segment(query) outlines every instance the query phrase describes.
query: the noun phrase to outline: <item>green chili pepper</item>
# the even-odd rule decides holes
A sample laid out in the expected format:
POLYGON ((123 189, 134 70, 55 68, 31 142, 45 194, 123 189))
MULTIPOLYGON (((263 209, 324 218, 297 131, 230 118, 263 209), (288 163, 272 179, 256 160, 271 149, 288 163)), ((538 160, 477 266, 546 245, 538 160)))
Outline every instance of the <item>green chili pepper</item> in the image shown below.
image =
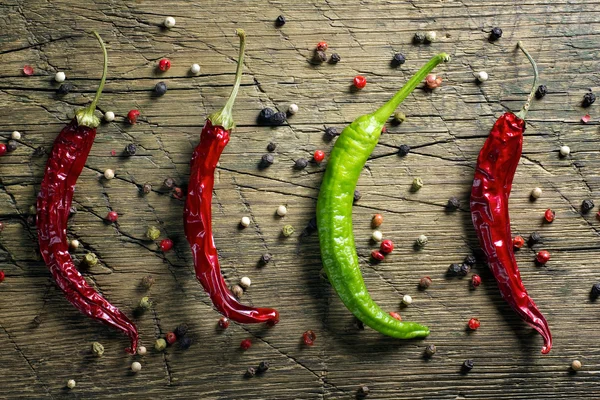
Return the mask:
POLYGON ((450 61, 450 57, 443 52, 434 57, 424 66, 386 103, 373 113, 361 116, 344 129, 337 141, 331 153, 321 187, 317 203, 317 221, 321 252, 324 269, 332 285, 345 305, 360 321, 383 334, 397 338, 405 339, 428 336, 429 328, 416 323, 399 321, 382 310, 370 297, 360 271, 352 230, 352 207, 355 188, 362 169, 377 143, 384 124, 400 103, 406 98, 438 63, 450 61))

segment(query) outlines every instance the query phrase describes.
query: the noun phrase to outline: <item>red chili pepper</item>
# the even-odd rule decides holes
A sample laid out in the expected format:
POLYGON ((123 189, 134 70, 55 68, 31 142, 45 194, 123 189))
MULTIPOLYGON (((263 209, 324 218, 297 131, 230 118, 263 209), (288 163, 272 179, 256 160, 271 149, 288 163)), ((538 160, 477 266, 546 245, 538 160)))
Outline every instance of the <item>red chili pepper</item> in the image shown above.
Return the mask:
POLYGON ((237 33, 240 39, 240 52, 236 74, 236 81, 229 98, 223 109, 209 116, 201 133, 200 142, 195 149, 192 158, 188 191, 184 211, 184 229, 193 254, 196 276, 211 299, 215 307, 226 317, 240 323, 255 323, 268 322, 275 325, 279 319, 279 314, 275 309, 265 308, 257 308, 240 304, 228 288, 227 284, 221 274, 217 251, 214 242, 212 233, 211 208, 215 169, 222 151, 229 141, 230 132, 234 125, 232 114, 233 105, 241 82, 245 44, 245 32, 238 28, 237 33))
POLYGON ((41 254, 53 277, 67 299, 81 312, 93 318, 122 331, 131 339, 131 347, 125 350, 133 355, 136 351, 138 340, 137 328, 121 311, 106 300, 88 284, 76 268, 69 254, 66 231, 75 184, 84 166, 94 140, 97 126, 101 123, 94 113, 106 79, 107 69, 107 54, 103 41, 97 33, 93 32, 100 43, 104 56, 104 67, 101 82, 93 101, 88 107, 78 110, 75 117, 60 133, 56 139, 49 157, 37 201, 37 223, 38 237, 41 254))
POLYGON ((514 175, 521 156, 523 133, 525 129, 524 119, 537 86, 538 72, 535 62, 519 42, 518 46, 526 55, 534 69, 534 81, 533 88, 523 108, 516 115, 510 112, 503 114, 496 122, 479 155, 471 194, 470 205, 473 223, 481 246, 487 257, 488 264, 498 283, 501 294, 515 312, 542 335, 544 342, 542 353, 548 353, 552 346, 552 338, 546 319, 529 296, 522 282, 514 254, 512 243, 508 203, 514 175))

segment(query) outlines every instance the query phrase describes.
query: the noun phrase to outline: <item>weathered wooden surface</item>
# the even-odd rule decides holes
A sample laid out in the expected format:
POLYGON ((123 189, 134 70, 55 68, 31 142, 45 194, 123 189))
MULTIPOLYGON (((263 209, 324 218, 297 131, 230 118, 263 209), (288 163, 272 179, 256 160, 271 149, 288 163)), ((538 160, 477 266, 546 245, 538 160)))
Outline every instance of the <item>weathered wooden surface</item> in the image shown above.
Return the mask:
POLYGON ((401 2, 293 1, 266 2, 182 1, 90 2, 5 0, 0 3, 0 135, 6 139, 14 129, 24 133, 19 149, 0 159, 0 217, 6 227, 0 238, 0 267, 8 276, 0 286, 0 373, 3 398, 109 398, 352 398, 359 384, 369 385, 373 398, 488 399, 599 398, 598 306, 588 299, 589 288, 600 278, 598 222, 592 213, 583 217, 578 210, 583 198, 600 199, 600 160, 597 122, 582 126, 578 119, 588 111, 596 122, 596 105, 586 112, 579 105, 586 88, 597 86, 599 3, 590 1, 422 1, 401 2), (425 340, 396 341, 368 329, 360 332, 322 274, 317 236, 298 237, 313 213, 324 164, 297 172, 292 160, 332 146, 321 137, 325 126, 342 127, 387 99, 422 63, 439 50, 452 54, 453 62, 437 69, 445 84, 433 93, 418 90, 400 107, 408 116, 407 122, 383 135, 358 184, 363 196, 354 209, 356 240, 366 282, 374 298, 387 310, 399 310, 402 294, 411 293, 415 304, 401 311, 403 318, 429 324, 433 333, 425 340), (94 38, 81 35, 92 28, 102 33, 110 52, 109 79, 98 109, 117 113, 117 121, 102 124, 74 196, 79 212, 70 220, 69 235, 84 244, 75 257, 90 249, 98 254, 102 263, 85 274, 108 299, 130 315, 143 293, 137 285, 148 272, 158 279, 150 294, 156 306, 137 320, 142 342, 151 349, 154 339, 186 321, 196 342, 187 352, 174 347, 161 354, 152 350, 142 359, 142 373, 130 375, 126 337, 79 314, 62 296, 38 256, 35 229, 27 224, 28 208, 33 204, 47 158, 31 156, 37 146, 49 147, 76 107, 89 103, 99 78, 101 58, 94 38), (542 338, 519 320, 502 299, 485 265, 475 267, 485 283, 472 292, 466 279, 445 279, 446 268, 478 247, 468 212, 467 200, 477 153, 496 118, 507 109, 519 109, 531 84, 531 67, 514 46, 520 38, 537 60, 549 96, 533 103, 511 201, 513 232, 525 235, 538 229, 545 243, 517 254, 526 287, 550 322, 555 346, 549 355, 541 356, 542 338), (274 328, 233 325, 223 334, 216 331, 217 314, 195 279, 181 220, 183 203, 170 197, 160 186, 168 176, 185 185, 189 171, 188 163, 206 115, 223 105, 233 79, 237 46, 234 28, 243 27, 249 35, 244 81, 234 113, 238 125, 223 155, 215 182, 214 213, 215 238, 225 275, 231 283, 246 275, 254 281, 243 301, 280 309, 282 322, 274 328), (380 265, 368 265, 370 218, 375 211, 385 214, 384 234, 395 241, 397 250, 380 265), (285 110, 292 101, 301 107, 288 126, 278 128, 256 127, 255 117, 264 105, 285 110), (309 64, 314 45, 323 39, 343 58, 338 66, 309 64), (152 223, 175 242, 174 250, 163 256, 143 235, 152 223), (62 69, 77 89, 63 97, 56 96, 53 73, 62 69), (269 141, 278 142, 275 165, 261 171, 256 166, 269 141), (412 46, 411 39, 416 30, 437 30, 439 40, 431 45, 412 46), (273 365, 265 376, 244 380, 244 370, 266 359, 273 365), (534 267, 533 256, 541 247, 551 251, 552 259, 546 268, 534 267), (358 72, 368 77, 368 86, 357 94, 348 89, 358 72), (121 121, 131 108, 141 109, 140 123, 132 127, 121 121), (449 196, 459 196, 464 206, 453 214, 443 210, 449 196), (91 357, 88 345, 99 340, 107 350, 102 360, 91 357), (174 66, 165 74, 156 74, 155 65, 161 57, 170 57, 174 66), (302 346, 301 333, 309 328, 318 335, 315 347, 302 346), (405 53, 408 63, 396 70, 389 62, 395 50, 405 53), (151 88, 164 79, 170 91, 162 98, 152 97, 151 88), (117 227, 101 221, 110 207, 121 214, 117 227), (423 251, 414 251, 413 240, 424 232, 431 241, 423 251), (120 152, 130 141, 140 146, 138 155, 125 159, 120 152), (541 224, 542 211, 550 207, 558 212, 555 223, 541 224), (483 327, 469 335, 464 328, 470 317, 479 317, 483 327), (495 25, 505 30, 502 40, 488 43, 488 31, 495 25), (276 256, 266 268, 256 268, 258 258, 267 250, 276 256), (491 80, 476 86, 471 72, 486 69, 491 80), (417 291, 417 282, 426 274, 435 282, 427 292, 417 291), (476 367, 466 376, 458 372, 465 358, 474 358, 476 367), (278 234, 285 223, 297 227, 297 234, 285 240, 278 234), (422 358, 424 346, 434 342, 439 352, 429 361, 422 358), (426 184, 417 194, 408 190, 414 176, 421 176, 426 184), (116 169, 117 178, 107 183, 98 176, 105 168, 116 169), (527 199, 534 186, 543 187, 543 197, 533 204, 527 199), (278 204, 288 204, 289 214, 282 220, 273 216, 278 204), (152 181, 156 190, 141 197, 137 185, 152 181), (242 232, 236 227, 241 216, 251 215, 252 225, 242 232), (196 61, 203 67, 200 77, 187 76, 188 67, 196 61), (557 155, 560 144, 570 145, 573 155, 562 160, 557 155), (246 353, 238 350, 240 340, 251 337, 255 345, 246 353), (581 359, 584 369, 573 375, 568 368, 572 359, 581 359), (160 29, 166 15, 177 17, 173 30, 160 29), (414 149, 405 159, 395 154, 402 142, 414 149), (24 77, 19 70, 27 63, 35 67, 35 77, 24 77), (273 22, 280 13, 289 19, 284 28, 275 29, 273 22), (65 383, 76 378, 78 387, 70 392, 65 383))

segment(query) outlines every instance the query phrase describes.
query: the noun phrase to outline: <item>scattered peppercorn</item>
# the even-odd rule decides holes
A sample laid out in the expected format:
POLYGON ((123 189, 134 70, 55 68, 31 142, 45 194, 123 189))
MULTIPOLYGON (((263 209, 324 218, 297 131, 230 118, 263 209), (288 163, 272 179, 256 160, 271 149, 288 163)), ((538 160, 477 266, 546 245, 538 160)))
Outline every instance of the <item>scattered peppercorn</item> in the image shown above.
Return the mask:
POLYGON ((240 280, 239 285, 244 289, 248 289, 251 285, 251 281, 249 277, 242 277, 240 280))
POLYGON ((238 299, 242 297, 244 292, 242 287, 236 284, 232 286, 231 290, 234 296, 238 298, 238 299))
POLYGON ((431 357, 435 354, 437 350, 435 345, 433 344, 429 344, 431 345, 426 346, 425 350, 425 354, 427 357, 431 357))
POLYGON ((218 322, 218 326, 222 329, 227 329, 229 326, 230 322, 228 318, 226 317, 221 317, 218 322))
POLYGON ((91 350, 93 354, 97 357, 102 357, 104 353, 104 348, 102 344, 98 342, 93 342, 91 346, 91 350))
POLYGON ((263 124, 269 124, 271 121, 271 119, 275 113, 271 108, 263 108, 260 112, 258 117, 258 121, 263 124))
POLYGON ((376 228, 382 225, 383 221, 383 216, 380 214, 375 214, 372 219, 371 224, 372 228, 376 228))
POLYGON ((535 97, 538 99, 540 99, 544 97, 547 93, 547 86, 545 85, 539 85, 535 93, 535 97))
POLYGON ((177 338, 181 338, 185 336, 188 332, 189 328, 187 324, 183 323, 177 326, 173 332, 176 336, 177 338))
POLYGON ((16 150, 18 146, 18 142, 14 140, 9 140, 6 146, 6 149, 8 152, 12 152, 16 150))
POLYGON ((262 373, 266 372, 270 367, 270 365, 268 361, 261 361, 258 366, 257 371, 257 372, 262 373))
POLYGON ((419 177, 417 177, 413 179, 411 186, 411 190, 414 192, 416 192, 421 189, 424 185, 422 179, 419 177))
POLYGON ((168 332, 165 337, 166 342, 170 345, 174 344, 177 340, 177 337, 175 333, 173 332, 168 332))
POLYGON ((464 263, 460 265, 459 275, 464 276, 468 275, 469 271, 470 273, 471 268, 468 264, 464 264, 464 263))
POLYGON ((86 254, 83 259, 83 263, 89 267, 93 267, 98 264, 98 259, 96 255, 93 253, 90 252, 86 254))
POLYGON ((330 58, 330 63, 334 64, 338 64, 337 63, 342 60, 341 59, 340 55, 337 53, 333 53, 330 58))
POLYGON ((250 378, 255 376, 256 374, 256 369, 253 367, 248 367, 245 373, 245 377, 250 378))
POLYGON ((446 208, 449 210, 456 210, 460 208, 460 201, 457 197, 453 196, 454 197, 449 198, 447 203, 446 208))
POLYGON ((0 271, 0 283, 2 283, 5 279, 5 272, 1 270, 0 271))
POLYGON ((155 280, 153 276, 151 275, 147 275, 142 278, 141 283, 142 287, 146 289, 150 289, 153 285, 155 282, 155 280))
POLYGON ((468 322, 468 326, 470 330, 476 330, 480 327, 480 323, 479 319, 475 318, 471 318, 468 322))
POLYGON ((277 27, 281 27, 286 24, 286 19, 283 15, 279 15, 276 19, 275 24, 277 27))
POLYGON ((322 41, 317 44, 316 49, 319 51, 326 51, 328 47, 328 44, 324 41, 322 41))
POLYGON ((531 247, 541 241, 541 235, 537 232, 533 231, 530 235, 528 242, 529 247, 531 247))
POLYGON ((594 207, 594 203, 591 199, 587 199, 582 202, 581 209, 583 213, 587 213, 593 209, 594 207))
POLYGON ((272 154, 266 153, 268 154, 264 154, 261 158, 260 165, 263 169, 264 168, 268 167, 274 163, 274 157, 272 154))
POLYGON ((417 32, 414 34, 413 41, 414 43, 419 44, 424 42, 425 40, 425 34, 421 32, 417 32))
POLYGON ((155 85, 154 90, 155 93, 160 96, 164 95, 167 91, 167 87, 166 83, 161 81, 162 82, 159 82, 155 85))
POLYGON ((157 240, 160 236, 160 230, 155 226, 149 226, 147 229, 146 233, 146 237, 151 240, 157 240))
POLYGON ((247 350, 251 347, 252 343, 250 339, 245 339, 241 341, 240 346, 243 350, 247 350))
MULTIPOLYGON (((597 283, 593 285, 591 291, 591 295, 594 299, 599 297, 600 295, 600 283, 597 283)), ((0 281, 1 283, 1 279, 0 281)))
POLYGON ((160 243, 160 247, 162 252, 166 252, 172 249, 173 245, 173 243, 171 239, 165 238, 167 239, 163 239, 160 243))
POLYGON ((131 369, 133 373, 136 373, 141 371, 142 367, 141 363, 140 363, 136 361, 131 364, 131 369))
POLYGON ((435 31, 429 31, 425 33, 425 41, 431 43, 429 42, 434 42, 436 39, 437 35, 435 31))
POLYGON ((140 115, 140 113, 138 110, 132 109, 134 110, 130 110, 127 115, 127 118, 130 124, 136 124, 137 120, 140 115))
POLYGON ((591 116, 588 114, 585 115, 581 117, 581 122, 586 124, 591 120, 591 116))
POLYGON ((357 188, 354 192, 353 198, 353 202, 355 202, 359 201, 362 197, 362 195, 361 193, 357 188))
POLYGON ((111 211, 107 213, 106 220, 110 222, 116 222, 118 219, 118 213, 114 211, 111 211))
POLYGON ((325 156, 325 153, 321 150, 316 150, 314 153, 313 158, 316 163, 320 163, 324 160, 325 156))
POLYGON ((277 147, 276 143, 272 142, 270 142, 267 146, 267 151, 271 152, 275 151, 276 147, 277 147))
POLYGON ((478 82, 482 83, 488 80, 489 78, 489 76, 487 72, 485 71, 480 71, 476 73, 475 76, 478 82))
POLYGON ((141 298, 139 302, 138 307, 141 310, 147 310, 151 308, 153 304, 153 302, 146 296, 145 296, 141 298))
POLYGON ((137 351, 137 354, 141 356, 143 356, 147 354, 147 348, 144 346, 140 346, 137 351))
POLYGON ((74 88, 73 84, 69 83, 64 83, 59 86, 59 88, 57 88, 56 93, 61 95, 68 94, 74 88))
POLYGON ((175 187, 175 183, 174 179, 169 177, 170 178, 166 178, 163 182, 163 184, 166 188, 171 189, 175 187))
POLYGON ((315 340, 316 340, 316 335, 312 330, 308 330, 303 333, 302 338, 305 345, 311 346, 313 345, 315 340))
POLYGON ((367 397, 370 392, 369 388, 366 386, 360 386, 357 391, 357 396, 361 398, 367 397))
POLYGON ((380 247, 380 251, 385 254, 388 254, 392 252, 394 248, 394 245, 392 241, 388 239, 382 241, 380 247))
POLYGON ((183 190, 179 187, 174 187, 172 193, 173 198, 181 200, 182 199, 184 195, 183 190))
POLYGON ((405 294, 402 299, 402 303, 407 306, 411 304, 412 304, 413 300, 411 296, 407 294, 405 294))
POLYGON ((555 217, 555 213, 553 210, 549 209, 547 209, 544 214, 544 218, 548 223, 552 223, 554 221, 555 217))
POLYGON ((519 235, 518 235, 513 238, 513 247, 517 249, 519 249, 523 247, 525 243, 525 241, 523 237, 519 235))
POLYGON ((406 121, 407 116, 403 113, 398 111, 399 112, 394 113, 394 122, 397 124, 401 124, 406 121))
POLYGON ((27 65, 25 65, 22 70, 24 75, 28 76, 32 76, 34 72, 34 70, 31 66, 27 65))
POLYGON ((152 189, 152 185, 149 183, 145 183, 142 187, 142 191, 145 195, 146 194, 150 193, 152 189))
POLYGON ((158 64, 158 69, 163 72, 164 72, 170 69, 171 65, 171 61, 168 59, 164 58, 160 60, 158 64))
POLYGON ((474 364, 473 360, 469 359, 467 360, 465 360, 462 366, 462 369, 466 372, 467 372, 473 369, 474 365, 474 364))
POLYGON ((530 196, 532 199, 536 199, 540 198, 543 192, 541 188, 537 187, 534 187, 536 188, 532 189, 530 196))
POLYGON ((367 82, 366 78, 363 76, 359 76, 361 75, 354 77, 353 83, 354 87, 358 89, 362 89, 366 86, 367 82))
POLYGON ((543 251, 539 251, 536 256, 536 260, 539 264, 544 265, 550 260, 550 256, 551 257, 549 252, 545 250, 541 250, 543 251))
POLYGON ((260 261, 261 265, 265 265, 269 263, 272 258, 272 256, 270 253, 266 253, 262 255, 260 261))
POLYGON ((498 27, 493 27, 490 34, 490 40, 493 41, 497 40, 502 37, 503 31, 502 33, 502 29, 498 27))
POLYGON ((404 55, 400 53, 396 53, 393 57, 392 62, 394 66, 399 66, 405 63, 406 60, 404 55))
POLYGON ((282 228, 282 232, 283 236, 287 237, 291 236, 294 232, 295 231, 292 225, 286 225, 282 228))
POLYGON ((338 134, 338 132, 336 128, 332 127, 327 127, 325 130, 325 139, 329 141, 333 140, 338 134))
POLYGON ((125 152, 127 155, 131 156, 135 155, 137 150, 137 146, 133 143, 128 143, 125 148, 125 152))
POLYGON ((419 282, 419 287, 422 289, 426 289, 430 287, 432 283, 432 279, 428 276, 424 276, 426 277, 422 277, 419 282))
POLYGON ((578 360, 573 360, 571 365, 571 369, 574 371, 579 371, 582 367, 582 363, 578 360))
POLYGON ((190 72, 195 75, 199 74, 201 69, 200 65, 196 63, 193 63, 190 68, 190 72))
POLYGON ((471 285, 474 289, 475 288, 481 285, 482 280, 480 276, 476 274, 474 274, 471 278, 471 285))
POLYGON ((461 269, 461 265, 457 263, 454 263, 450 265, 448 269, 448 273, 452 275, 457 275, 460 273, 461 269))
POLYGON ((46 154, 46 150, 45 150, 44 146, 38 146, 33 152, 33 156, 40 157, 46 154))
POLYGON ((442 78, 437 76, 434 74, 430 74, 426 76, 425 81, 427 87, 432 90, 440 86, 442 82, 442 78))
POLYGON ((583 96, 582 106, 584 107, 588 107, 592 105, 595 101, 596 100, 596 96, 591 92, 587 93, 583 96))
POLYGON ((155 349, 160 352, 161 351, 165 350, 167 346, 167 343, 165 339, 161 338, 160 338, 155 341, 155 349))
POLYGON ((308 161, 304 158, 300 158, 295 161, 295 168, 299 170, 301 170, 307 167, 308 165, 308 161))
POLYGON ((74 389, 76 386, 76 381, 72 379, 71 379, 69 380, 68 380, 67 384, 67 388, 72 389, 74 389))
POLYGON ((419 236, 416 241, 416 245, 419 247, 423 247, 428 243, 428 239, 426 235, 423 234, 419 236))
POLYGON ((163 24, 166 28, 170 28, 169 29, 174 27, 176 23, 176 21, 174 17, 168 16, 168 18, 167 16, 163 22, 163 24))
POLYGON ((411 149, 409 145, 403 144, 399 147, 398 154, 399 156, 403 157, 407 155, 410 151, 411 149))
POLYGON ((320 62, 324 62, 327 61, 327 55, 324 51, 318 50, 315 53, 315 59, 320 62))
POLYGON ((372 258, 377 261, 381 261, 384 260, 385 256, 380 250, 372 250, 371 255, 372 258))

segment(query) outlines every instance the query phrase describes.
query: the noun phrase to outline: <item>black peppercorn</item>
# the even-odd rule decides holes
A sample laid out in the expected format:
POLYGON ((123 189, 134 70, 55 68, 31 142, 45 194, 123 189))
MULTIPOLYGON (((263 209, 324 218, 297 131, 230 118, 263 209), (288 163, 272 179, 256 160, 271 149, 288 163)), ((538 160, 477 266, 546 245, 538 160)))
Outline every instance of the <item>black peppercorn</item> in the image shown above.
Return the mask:
POLYGON ((150 193, 152 189, 152 185, 149 183, 145 183, 142 187, 142 191, 145 195, 146 194, 150 193))
POLYGON ((247 378, 254 377, 256 374, 256 369, 253 367, 248 367, 245 373, 245 377, 249 377, 247 378))
POLYGON ((261 373, 266 371, 269 369, 270 365, 268 361, 262 361, 263 362, 260 362, 258 367, 256 371, 261 373))
POLYGON ((529 247, 531 247, 541 241, 541 236, 537 231, 536 233, 535 231, 531 233, 529 239, 528 238, 528 243, 529 247))
POLYGON ((8 152, 11 152, 16 150, 18 146, 18 142, 14 140, 9 140, 6 146, 8 152))
POLYGON ((452 210, 456 210, 460 208, 460 200, 456 197, 452 196, 454 197, 449 198, 448 202, 447 203, 447 209, 452 210))
POLYGON ((306 229, 310 232, 317 230, 317 222, 316 217, 314 217, 309 220, 309 221, 306 229))
POLYGON ((174 332, 177 338, 182 338, 187 335, 188 329, 189 329, 187 324, 183 323, 179 325, 178 325, 173 332, 174 332))
POLYGON ((435 345, 431 344, 432 345, 428 345, 425 349, 425 354, 427 357, 431 357, 436 353, 436 349, 437 350, 435 345))
POLYGON ((593 285, 591 290, 591 294, 593 298, 596 298, 600 296, 600 283, 598 283, 593 285))
POLYGON ((581 205, 581 209, 582 213, 587 213, 593 209, 594 207, 594 203, 591 199, 587 199, 583 201, 581 205))
POLYGON ((264 154, 261 159, 261 167, 267 167, 273 164, 274 162, 274 157, 272 154, 266 153, 268 154, 264 154))
POLYGON ((271 118, 271 124, 277 126, 284 124, 286 120, 286 114, 283 112, 276 112, 271 118))
POLYGON ((333 53, 330 58, 330 63, 334 64, 338 64, 337 63, 342 60, 341 59, 340 55, 337 53, 333 53))
POLYGON ((258 118, 259 123, 265 124, 269 124, 271 120, 271 119, 275 113, 271 108, 263 108, 260 112, 258 118))
POLYGON ((413 42, 417 44, 422 43, 425 41, 425 34, 420 32, 416 32, 418 33, 415 33, 413 38, 413 42))
POLYGON ((362 397, 366 397, 370 392, 369 388, 366 386, 360 386, 358 389, 357 394, 358 396, 362 398, 362 397))
POLYGON ((451 275, 457 275, 460 273, 461 269, 461 265, 456 263, 454 263, 450 265, 448 269, 448 273, 451 275))
POLYGON ((588 107, 592 105, 595 101, 596 100, 596 96, 591 92, 587 93, 586 93, 583 98, 582 105, 584 107, 588 107))
POLYGON ((285 25, 286 21, 286 19, 283 15, 279 15, 276 20, 275 23, 275 24, 277 27, 281 27, 281 26, 285 25))
POLYGON ((503 31, 502 33, 502 29, 498 27, 495 27, 491 30, 490 35, 490 40, 493 41, 497 40, 502 37, 503 31))
POLYGON ((466 276, 470 272, 471 268, 468 264, 462 264, 461 263, 459 272, 458 274, 462 276, 466 276))
POLYGON ((399 66, 405 63, 406 60, 404 55, 400 53, 396 53, 393 57, 392 63, 396 66, 399 66))
POLYGON ((56 93, 59 94, 63 95, 68 93, 75 87, 70 83, 63 83, 65 84, 61 84, 59 88, 57 88, 56 93))
POLYGON ((465 360, 462 366, 462 369, 466 372, 470 371, 474 367, 474 363, 473 360, 469 359, 467 360, 465 360))
POLYGON ((403 157, 407 155, 410 151, 411 150, 410 146, 406 145, 407 144, 403 144, 399 147, 398 154, 399 156, 403 157))
POLYGON ((269 253, 266 253, 262 255, 260 261, 262 265, 266 265, 267 264, 271 261, 272 257, 273 256, 269 253))
POLYGON ((543 98, 547 93, 547 89, 546 85, 539 85, 535 93, 536 98, 539 99, 543 98))
POLYGON ((329 141, 333 140, 338 134, 338 132, 336 128, 332 127, 329 127, 325 129, 325 139, 329 141))
POLYGON ((277 143, 271 142, 267 145, 267 149, 270 153, 271 152, 275 151, 277 145, 275 144, 277 143))
POLYGON ((301 170, 307 167, 308 165, 308 161, 304 158, 300 158, 295 161, 295 168, 301 170))
POLYGON ((40 157, 46 154, 46 151, 44 147, 43 146, 39 146, 33 151, 33 155, 37 157, 40 157))
POLYGON ((132 156, 136 154, 137 148, 135 144, 133 143, 129 143, 125 148, 125 153, 130 156, 132 156))
POLYGON ((179 346, 183 349, 185 350, 189 348, 192 344, 192 339, 186 336, 185 336, 179 339, 179 346))
POLYGON ((360 200, 362 196, 362 195, 359 190, 355 190, 354 192, 354 196, 353 201, 356 202, 360 200))
POLYGON ((170 178, 166 178, 163 183, 166 188, 173 189, 171 188, 175 187, 175 183, 174 179, 169 177, 170 178))
POLYGON ((476 264, 476 257, 473 255, 470 255, 466 256, 463 262, 468 265, 472 266, 476 264))
POLYGON ((324 51, 318 50, 315 53, 315 60, 320 62, 324 62, 327 61, 327 55, 324 51))
POLYGON ((155 93, 160 96, 164 95, 167 91, 167 87, 166 83, 161 81, 162 82, 159 82, 155 85, 154 90, 155 93))

